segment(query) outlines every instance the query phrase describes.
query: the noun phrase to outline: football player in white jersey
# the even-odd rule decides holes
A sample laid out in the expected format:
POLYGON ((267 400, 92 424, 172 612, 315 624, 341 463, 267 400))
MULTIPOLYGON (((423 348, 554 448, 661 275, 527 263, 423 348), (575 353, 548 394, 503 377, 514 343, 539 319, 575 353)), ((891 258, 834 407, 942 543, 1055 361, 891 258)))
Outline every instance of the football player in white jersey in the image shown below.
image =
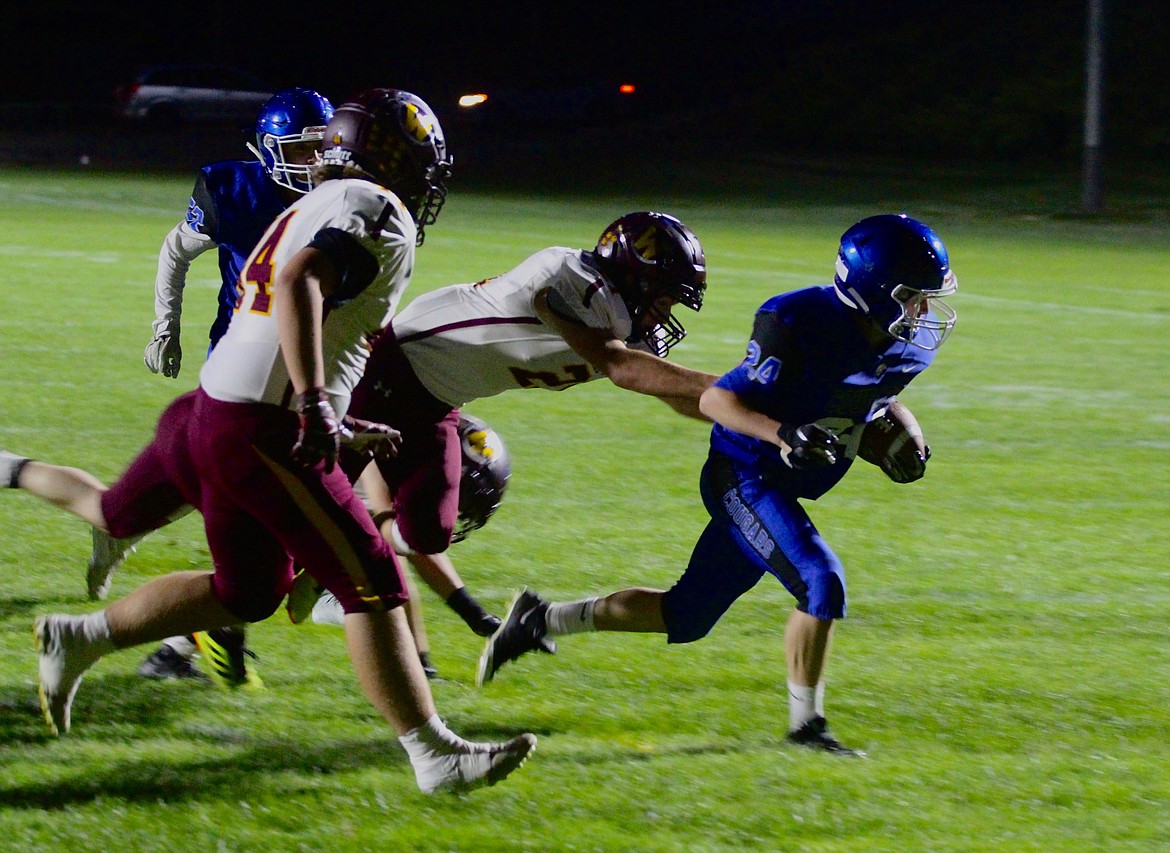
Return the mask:
MULTIPOLYGON (((481 635, 491 635, 499 626, 499 618, 486 614, 468 591, 446 552, 456 522, 460 473, 459 406, 512 389, 559 389, 605 377, 624 389, 658 397, 682 414, 706 420, 697 407, 699 397, 718 377, 668 362, 664 357, 686 332, 671 310, 678 304, 699 311, 706 288, 705 256, 695 233, 673 216, 644 210, 622 216, 605 229, 594 250, 554 247, 539 251, 508 272, 487 280, 441 288, 415 298, 375 341, 365 375, 355 390, 352 408, 355 417, 392 425, 404 436, 399 455, 377 461, 393 501, 374 508, 384 534, 408 558, 425 581, 481 635)), ((342 464, 353 477, 368 461, 343 452, 342 464)))
POLYGON ((351 661, 367 697, 398 734, 423 792, 497 783, 526 761, 537 740, 528 732, 501 744, 468 742, 447 728, 437 711, 401 606, 408 597, 400 566, 336 462, 340 442, 351 426, 363 429, 365 447, 392 453, 398 434, 386 426, 345 421, 350 394, 366 362, 365 336, 387 324, 412 273, 415 246, 442 206, 449 165, 443 133, 430 108, 415 95, 390 88, 365 91, 338 108, 326 127, 314 188, 274 221, 249 257, 241 276, 237 314, 201 372, 201 387, 174 400, 161 417, 153 441, 108 490, 78 471, 0 454, 0 479, 72 511, 119 539, 161 526, 170 514, 190 503, 202 512, 215 571, 176 573, 157 578, 103 610, 83 616, 47 615, 35 620, 42 707, 54 733, 68 732, 73 701, 85 671, 107 653, 165 637, 268 618, 292 586, 294 564, 304 566, 343 603, 351 661))

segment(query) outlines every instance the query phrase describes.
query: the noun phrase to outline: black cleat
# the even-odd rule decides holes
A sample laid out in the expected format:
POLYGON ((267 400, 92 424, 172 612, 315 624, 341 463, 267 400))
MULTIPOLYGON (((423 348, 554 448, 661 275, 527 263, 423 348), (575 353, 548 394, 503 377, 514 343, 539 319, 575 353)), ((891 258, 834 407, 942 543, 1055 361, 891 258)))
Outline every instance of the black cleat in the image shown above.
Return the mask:
POLYGON ((809 720, 800 728, 788 733, 788 740, 793 743, 805 747, 838 755, 865 758, 866 752, 846 747, 829 734, 826 718, 817 716, 809 720))
POLYGON ((183 679, 209 680, 207 676, 197 668, 191 659, 184 656, 169 645, 163 644, 153 653, 143 661, 138 670, 139 675, 146 678, 160 680, 183 679))
POLYGON ((438 671, 431 660, 428 652, 419 652, 419 660, 425 675, 428 680, 438 679, 439 675, 438 671))
POLYGON ((479 660, 476 682, 478 687, 493 679, 500 667, 528 652, 538 650, 555 655, 556 645, 546 634, 545 614, 548 604, 532 591, 524 589, 514 598, 502 623, 495 633, 488 639, 479 660))
POLYGON ((469 625, 475 634, 482 637, 490 637, 498 630, 502 623, 501 619, 493 614, 485 612, 473 623, 469 622, 469 625))

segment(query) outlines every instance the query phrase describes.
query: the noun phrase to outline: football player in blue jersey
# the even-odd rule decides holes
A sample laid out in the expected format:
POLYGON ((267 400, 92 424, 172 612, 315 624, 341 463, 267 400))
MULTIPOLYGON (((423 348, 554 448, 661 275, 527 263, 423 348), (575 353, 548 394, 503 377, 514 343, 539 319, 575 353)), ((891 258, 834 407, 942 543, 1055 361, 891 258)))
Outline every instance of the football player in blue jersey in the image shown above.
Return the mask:
MULTIPOLYGON (((713 420, 710 454, 700 479, 701 496, 711 519, 694 548, 687 569, 669 591, 636 588, 565 603, 549 603, 527 588, 515 597, 499 631, 485 643, 476 682, 490 681, 502 665, 537 647, 547 637, 587 631, 665 632, 670 643, 692 642, 705 636, 729 607, 768 573, 778 578, 797 601, 785 630, 790 716, 787 737, 796 744, 847 756, 864 754, 841 745, 828 731, 824 710, 824 671, 833 624, 847 613, 844 567, 811 521, 800 501, 818 499, 840 481, 856 456, 867 423, 881 416, 913 378, 927 368, 954 326, 956 314, 942 299, 958 288, 943 242, 928 226, 905 215, 877 215, 856 223, 842 236, 833 284, 777 295, 758 309, 745 360, 703 393, 699 408, 713 420)), ((914 449, 910 472, 889 473, 900 483, 920 478, 930 454, 914 449)))
MULTIPOLYGON (((204 166, 199 171, 184 219, 168 233, 161 247, 155 284, 154 335, 143 356, 149 370, 173 379, 179 375, 182 355, 180 336, 183 293, 190 264, 198 257, 216 246, 222 282, 218 298, 218 313, 209 333, 209 353, 226 331, 238 298, 237 281, 247 257, 272 221, 298 198, 312 189, 309 169, 334 108, 328 99, 309 88, 291 88, 276 93, 262 106, 255 124, 256 144, 247 143, 257 159, 221 161, 204 166)), ((229 686, 258 685, 259 681, 245 663, 251 652, 245 647, 243 633, 236 629, 218 629, 203 635, 169 638, 143 662, 139 673, 150 678, 196 678, 204 676, 191 662, 199 645, 217 682, 229 686)), ((94 552, 87 571, 92 598, 105 598, 112 573, 131 546, 112 542, 102 531, 94 531, 94 552)))
POLYGON ((155 308, 154 335, 143 356, 149 370, 176 379, 181 367, 180 329, 183 293, 190 264, 205 252, 218 246, 222 283, 218 299, 218 314, 209 332, 211 350, 226 331, 237 300, 237 283, 242 265, 270 223, 295 200, 312 189, 308 172, 326 124, 333 114, 331 102, 315 90, 294 87, 277 93, 264 104, 256 120, 256 145, 247 144, 258 159, 215 162, 200 168, 184 220, 168 233, 161 247, 155 285, 155 308))

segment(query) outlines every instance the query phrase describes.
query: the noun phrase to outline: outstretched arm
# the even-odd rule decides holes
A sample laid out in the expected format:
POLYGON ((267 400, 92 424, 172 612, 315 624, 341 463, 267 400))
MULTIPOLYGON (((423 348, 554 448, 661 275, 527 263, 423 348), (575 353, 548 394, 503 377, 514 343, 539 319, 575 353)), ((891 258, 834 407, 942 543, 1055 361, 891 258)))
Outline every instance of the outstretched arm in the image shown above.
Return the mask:
POLYGON ((550 310, 547 300, 547 291, 543 291, 536 298, 536 310, 542 322, 559 332, 571 348, 619 387, 661 399, 681 414, 707 420, 698 407, 699 398, 719 377, 678 365, 650 353, 630 348, 610 331, 572 323, 550 310))

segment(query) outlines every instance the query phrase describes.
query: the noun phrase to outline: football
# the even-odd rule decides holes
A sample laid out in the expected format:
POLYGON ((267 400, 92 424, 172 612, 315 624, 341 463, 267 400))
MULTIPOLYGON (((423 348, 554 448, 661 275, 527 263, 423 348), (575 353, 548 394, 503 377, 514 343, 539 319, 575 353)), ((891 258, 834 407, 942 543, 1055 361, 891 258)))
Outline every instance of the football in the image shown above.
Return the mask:
POLYGON ((924 440, 922 431, 912 412, 903 404, 894 400, 882 415, 869 422, 864 429, 858 449, 858 456, 879 467, 894 481, 900 483, 914 482, 924 475, 926 462, 930 456, 930 451, 924 440))

